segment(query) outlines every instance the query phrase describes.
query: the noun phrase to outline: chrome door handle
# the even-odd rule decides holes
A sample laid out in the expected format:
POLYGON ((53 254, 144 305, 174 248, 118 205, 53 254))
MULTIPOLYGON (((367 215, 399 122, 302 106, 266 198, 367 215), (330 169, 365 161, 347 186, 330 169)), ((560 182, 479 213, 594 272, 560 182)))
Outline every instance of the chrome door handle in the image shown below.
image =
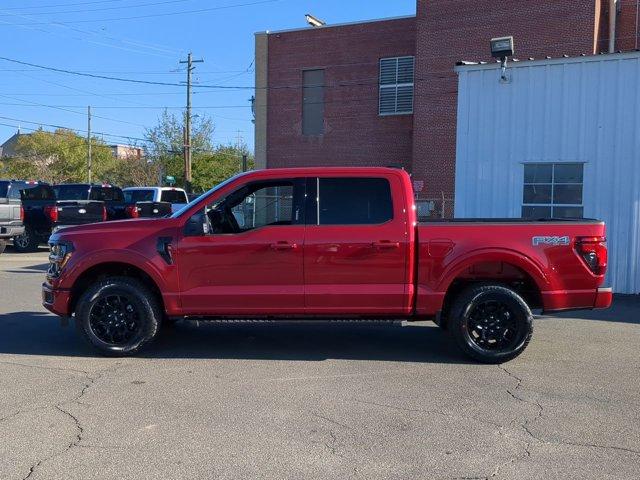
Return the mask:
POLYGON ((270 245, 271 249, 276 250, 293 250, 297 248, 297 244, 293 243, 290 243, 284 241, 280 242, 274 243, 270 245))
POLYGON ((374 242, 372 243, 372 247, 378 249, 396 249, 400 247, 400 243, 398 242, 384 241, 377 241, 379 242, 374 242))

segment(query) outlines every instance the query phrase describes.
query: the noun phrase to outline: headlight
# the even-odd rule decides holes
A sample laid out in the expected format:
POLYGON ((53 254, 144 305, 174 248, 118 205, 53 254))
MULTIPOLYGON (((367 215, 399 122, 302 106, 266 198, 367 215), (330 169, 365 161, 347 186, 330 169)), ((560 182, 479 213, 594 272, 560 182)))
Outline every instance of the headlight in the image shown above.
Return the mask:
POLYGON ((55 243, 50 243, 49 267, 47 271, 47 276, 51 278, 57 278, 67 263, 73 252, 73 244, 66 242, 57 242, 55 243))

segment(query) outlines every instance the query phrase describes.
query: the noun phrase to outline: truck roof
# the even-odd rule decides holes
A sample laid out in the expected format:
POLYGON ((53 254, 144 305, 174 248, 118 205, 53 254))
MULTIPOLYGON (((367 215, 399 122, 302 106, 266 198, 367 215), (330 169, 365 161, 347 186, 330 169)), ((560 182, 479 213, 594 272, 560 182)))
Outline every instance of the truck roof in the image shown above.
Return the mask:
POLYGON ((184 189, 177 187, 169 187, 147 186, 138 186, 136 187, 129 187, 123 188, 123 191, 147 190, 173 191, 184 191, 184 189))

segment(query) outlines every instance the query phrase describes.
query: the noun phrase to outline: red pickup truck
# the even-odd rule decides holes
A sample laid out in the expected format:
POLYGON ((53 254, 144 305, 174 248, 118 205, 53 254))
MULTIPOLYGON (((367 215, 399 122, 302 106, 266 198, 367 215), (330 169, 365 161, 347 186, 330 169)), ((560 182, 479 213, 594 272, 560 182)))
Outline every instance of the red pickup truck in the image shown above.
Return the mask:
POLYGON ((402 170, 387 168, 307 168, 263 170, 240 174, 215 187, 167 218, 126 220, 68 228, 50 236, 50 263, 43 289, 43 306, 62 317, 74 315, 81 334, 106 355, 132 355, 156 336, 163 319, 305 319, 314 318, 414 320, 432 319, 451 333, 464 352, 479 361, 493 363, 507 361, 524 351, 532 335, 532 309, 548 312, 570 309, 608 308, 612 300, 611 289, 602 288, 607 262, 604 223, 596 220, 537 220, 501 219, 418 222, 410 177, 402 170))

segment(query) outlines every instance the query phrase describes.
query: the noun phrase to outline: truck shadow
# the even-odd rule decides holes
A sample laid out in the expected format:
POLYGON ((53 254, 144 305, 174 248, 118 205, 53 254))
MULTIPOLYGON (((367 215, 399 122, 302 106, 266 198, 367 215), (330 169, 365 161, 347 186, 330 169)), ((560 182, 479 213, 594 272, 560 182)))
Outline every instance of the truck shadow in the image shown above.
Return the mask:
MULTIPOLYGON (((320 361, 328 359, 340 359, 394 361, 426 363, 468 363, 467 359, 460 353, 449 335, 434 325, 411 326, 342 324, 297 325, 285 324, 226 324, 201 322, 199 327, 191 322, 179 322, 175 325, 163 327, 157 341, 139 356, 146 358, 191 358, 320 361)), ((44 312, 18 312, 0 315, 0 354, 12 354, 87 357, 99 356, 77 333, 72 319, 67 328, 61 328, 58 318, 44 312)))

